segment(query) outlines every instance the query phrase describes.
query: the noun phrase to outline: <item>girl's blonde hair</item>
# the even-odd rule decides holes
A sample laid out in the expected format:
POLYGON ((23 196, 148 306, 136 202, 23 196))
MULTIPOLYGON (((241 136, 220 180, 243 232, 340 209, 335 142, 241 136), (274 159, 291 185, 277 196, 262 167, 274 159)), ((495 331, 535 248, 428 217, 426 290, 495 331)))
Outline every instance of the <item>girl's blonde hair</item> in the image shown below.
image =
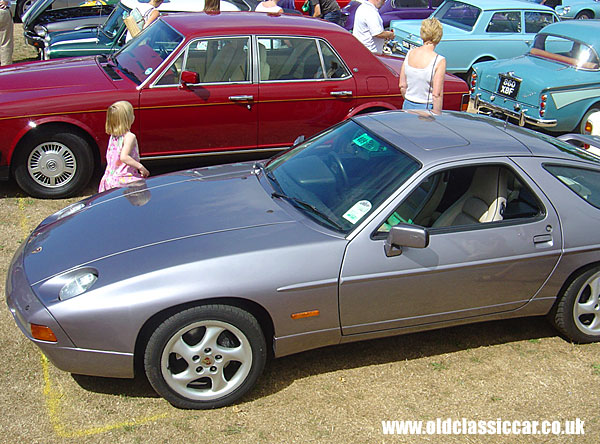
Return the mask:
POLYGON ((133 107, 129 101, 118 101, 109 106, 107 112, 105 129, 107 134, 114 136, 121 136, 125 134, 130 130, 134 120, 134 114, 133 107))
POLYGON ((423 19, 420 30, 420 36, 423 42, 430 42, 436 45, 441 41, 443 34, 443 29, 442 25, 438 19, 434 18, 423 19))

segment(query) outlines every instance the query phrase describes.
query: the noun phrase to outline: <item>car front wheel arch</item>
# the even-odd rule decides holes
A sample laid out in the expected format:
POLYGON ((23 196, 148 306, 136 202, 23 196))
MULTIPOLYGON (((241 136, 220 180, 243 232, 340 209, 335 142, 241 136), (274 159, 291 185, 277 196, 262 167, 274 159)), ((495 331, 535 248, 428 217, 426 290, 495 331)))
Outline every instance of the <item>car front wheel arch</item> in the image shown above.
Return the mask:
POLYGON ((11 174, 23 190, 34 197, 45 198, 61 198, 73 196, 84 188, 92 177, 95 168, 99 163, 99 153, 97 145, 91 136, 80 128, 73 125, 57 123, 49 123, 32 128, 18 143, 11 159, 11 174))
POLYGON ((222 407, 236 402, 252 388, 262 373, 267 359, 267 347, 264 334, 256 318, 246 311, 230 305, 211 304, 192 307, 176 313, 162 322, 150 337, 144 352, 144 368, 148 380, 156 392, 176 407, 187 409, 208 409, 222 407))
POLYGON ((238 308, 251 314, 258 322, 268 344, 267 351, 269 359, 273 357, 273 350, 272 343, 274 336, 274 326, 272 318, 265 308, 255 302, 240 298, 228 297, 220 297, 200 300, 174 306, 164 309, 150 317, 139 330, 134 347, 134 374, 144 374, 144 353, 150 337, 159 325, 167 319, 177 313, 191 308, 209 305, 225 305, 238 308))

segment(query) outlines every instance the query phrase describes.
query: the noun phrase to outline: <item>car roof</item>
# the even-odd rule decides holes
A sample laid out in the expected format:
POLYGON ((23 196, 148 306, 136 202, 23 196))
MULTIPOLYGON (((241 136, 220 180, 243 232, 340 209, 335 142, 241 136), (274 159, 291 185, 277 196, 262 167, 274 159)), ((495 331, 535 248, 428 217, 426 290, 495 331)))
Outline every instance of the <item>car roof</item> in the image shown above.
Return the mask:
POLYGON ((561 35, 595 45, 600 44, 600 20, 566 20, 551 24, 543 28, 539 33, 561 35))
POLYGON ((553 12, 552 8, 533 2, 520 0, 505 0, 501 1, 479 0, 454 0, 460 3, 470 4, 484 10, 501 10, 512 9, 535 10, 545 9, 553 12))
POLYGON ((561 151, 562 142, 550 143, 556 139, 489 117, 462 112, 451 112, 445 111, 440 115, 434 115, 427 111, 387 111, 357 116, 354 120, 374 132, 380 137, 405 151, 425 165, 460 159, 502 156, 542 156, 573 160, 573 156, 561 151))
POLYGON ((323 32, 338 33, 349 33, 345 29, 333 23, 322 20, 317 20, 297 14, 284 14, 280 15, 250 12, 222 12, 217 14, 195 13, 169 13, 161 15, 161 19, 185 35, 194 37, 206 35, 263 34, 321 36, 323 32))

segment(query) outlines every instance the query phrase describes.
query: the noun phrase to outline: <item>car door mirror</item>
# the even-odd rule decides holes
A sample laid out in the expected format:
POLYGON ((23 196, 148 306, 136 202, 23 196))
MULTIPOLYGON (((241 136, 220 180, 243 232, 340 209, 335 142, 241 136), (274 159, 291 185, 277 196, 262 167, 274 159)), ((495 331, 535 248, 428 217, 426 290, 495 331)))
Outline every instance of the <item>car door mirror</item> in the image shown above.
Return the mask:
POLYGON ((384 244, 384 248, 386 256, 390 257, 402 254, 402 247, 417 248, 426 248, 429 243, 429 234, 427 229, 420 226, 401 223, 391 227, 384 244))
POLYGON ((195 84, 199 83, 199 76, 197 72, 189 71, 183 71, 181 74, 181 87, 186 88, 188 84, 195 84))

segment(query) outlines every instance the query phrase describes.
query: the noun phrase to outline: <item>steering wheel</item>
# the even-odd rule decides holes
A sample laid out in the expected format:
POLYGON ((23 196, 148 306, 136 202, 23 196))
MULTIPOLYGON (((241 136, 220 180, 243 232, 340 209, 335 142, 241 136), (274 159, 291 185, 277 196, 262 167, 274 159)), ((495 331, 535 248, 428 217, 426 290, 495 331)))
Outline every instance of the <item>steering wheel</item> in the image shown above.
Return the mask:
POLYGON ((337 177, 341 178, 344 187, 347 187, 349 184, 349 180, 343 164, 339 156, 336 152, 332 151, 328 154, 328 159, 330 160, 329 164, 330 169, 337 177))

